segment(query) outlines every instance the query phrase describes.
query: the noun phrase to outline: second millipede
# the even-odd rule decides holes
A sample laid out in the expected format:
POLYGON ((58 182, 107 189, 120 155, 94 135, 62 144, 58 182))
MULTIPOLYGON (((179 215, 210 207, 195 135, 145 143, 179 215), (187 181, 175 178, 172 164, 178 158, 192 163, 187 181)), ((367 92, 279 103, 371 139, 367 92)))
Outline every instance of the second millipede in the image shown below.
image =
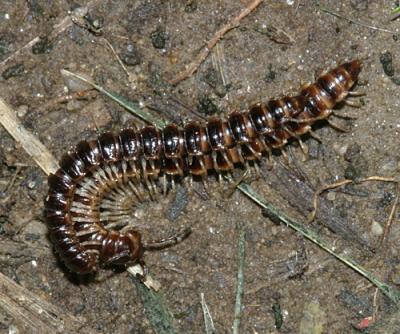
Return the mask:
POLYGON ((59 170, 48 178, 49 190, 45 202, 45 214, 50 236, 61 259, 72 273, 84 274, 96 271, 99 266, 111 265, 126 266, 143 263, 143 253, 147 250, 164 248, 178 243, 189 235, 191 229, 186 229, 168 238, 151 241, 142 241, 141 234, 129 225, 123 226, 119 218, 125 214, 125 208, 121 203, 131 196, 143 200, 143 188, 150 193, 157 191, 155 181, 163 175, 172 178, 190 175, 205 177, 210 169, 219 173, 232 170, 235 166, 258 160, 273 149, 280 149, 292 138, 300 140, 301 136, 311 131, 311 127, 316 121, 326 119, 330 116, 333 107, 345 99, 357 79, 362 66, 358 59, 343 64, 320 76, 315 83, 305 86, 297 96, 288 96, 255 105, 244 112, 231 112, 226 120, 215 117, 209 119, 204 124, 192 121, 181 127, 172 123, 160 131, 153 126, 146 126, 139 130, 128 128, 116 133, 107 132, 90 141, 81 141, 73 151, 67 153, 61 158, 59 170))

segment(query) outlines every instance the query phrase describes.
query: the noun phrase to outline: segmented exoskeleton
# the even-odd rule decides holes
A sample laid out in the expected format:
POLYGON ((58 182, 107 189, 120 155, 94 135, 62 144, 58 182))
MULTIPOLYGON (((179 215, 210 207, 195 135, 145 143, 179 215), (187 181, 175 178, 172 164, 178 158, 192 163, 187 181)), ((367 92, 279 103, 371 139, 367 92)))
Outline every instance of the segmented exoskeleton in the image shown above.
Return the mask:
POLYGON ((173 123, 160 130, 151 125, 138 130, 127 128, 118 133, 104 133, 94 140, 80 142, 75 149, 62 157, 59 170, 48 178, 49 190, 45 203, 45 212, 51 238, 60 257, 71 271, 82 274, 95 271, 99 265, 131 265, 141 263, 144 250, 171 246, 189 235, 190 230, 186 229, 174 236, 156 241, 142 241, 140 233, 127 226, 120 228, 121 224, 112 212, 113 206, 117 206, 117 215, 123 215, 123 207, 118 206, 124 196, 131 196, 143 201, 143 185, 149 192, 155 192, 155 181, 161 176, 179 178, 189 175, 205 177, 210 169, 219 173, 232 170, 234 166, 260 159, 263 154, 284 146, 290 138, 300 139, 302 135, 310 131, 313 123, 328 118, 333 107, 344 99, 358 77, 362 65, 356 60, 343 64, 319 77, 316 82, 303 88, 299 95, 257 104, 243 112, 233 112, 224 119, 213 117, 204 123, 190 122, 181 127, 173 123))

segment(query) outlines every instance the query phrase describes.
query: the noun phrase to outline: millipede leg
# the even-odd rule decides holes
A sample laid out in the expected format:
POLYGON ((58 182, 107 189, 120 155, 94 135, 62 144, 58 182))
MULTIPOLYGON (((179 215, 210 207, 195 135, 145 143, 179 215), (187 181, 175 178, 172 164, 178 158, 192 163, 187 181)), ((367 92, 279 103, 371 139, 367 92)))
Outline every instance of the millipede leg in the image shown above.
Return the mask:
POLYGON ((355 91, 349 91, 348 94, 348 96, 353 97, 365 96, 366 94, 365 92, 355 91))
POLYGON ((245 172, 243 173, 250 175, 251 175, 251 168, 249 162, 247 160, 244 162, 245 172))
POLYGON ((167 193, 167 182, 168 182, 167 178, 167 174, 164 174, 162 178, 162 190, 164 195, 168 194, 167 193))
POLYGON ((144 242, 143 245, 144 250, 153 250, 162 249, 167 247, 172 246, 180 242, 186 238, 187 237, 188 237, 191 232, 191 228, 187 228, 169 237, 157 240, 149 241, 148 242, 144 242))
POLYGON ((290 165, 290 161, 287 153, 283 147, 281 150, 281 152, 282 156, 285 162, 285 164, 289 166, 290 165))
POLYGON ((152 188, 152 190, 156 199, 158 198, 159 193, 157 185, 156 185, 154 180, 152 176, 150 179, 150 184, 152 188))
POLYGON ((352 107, 357 108, 361 108, 362 106, 362 104, 358 102, 347 100, 349 99, 344 99, 343 102, 345 104, 352 107))
POLYGON ((262 174, 261 173, 260 167, 259 166, 257 161, 255 164, 254 162, 254 168, 256 172, 256 178, 259 179, 260 179, 262 174))
POLYGON ((234 179, 232 173, 229 171, 227 171, 226 174, 226 178, 228 181, 228 183, 232 183, 230 184, 234 183, 234 179))
POLYGON ((308 154, 309 150, 307 145, 305 144, 304 143, 301 139, 302 138, 297 138, 298 141, 302 152, 304 157, 304 161, 306 161, 307 160, 309 156, 308 154))
POLYGON ((343 115, 335 112, 334 113, 333 111, 332 116, 342 119, 349 120, 357 120, 358 118, 359 117, 353 116, 352 116, 344 114, 343 115))
POLYGON ((347 133, 351 131, 350 129, 343 128, 343 127, 335 123, 328 119, 327 120, 328 124, 333 128, 338 131, 342 132, 347 133))
POLYGON ((318 141, 320 143, 322 143, 322 139, 313 131, 311 130, 307 133, 309 133, 311 137, 318 141))
POLYGON ((207 193, 208 193, 209 186, 208 181, 207 174, 203 174, 201 175, 202 181, 202 183, 204 188, 207 193))

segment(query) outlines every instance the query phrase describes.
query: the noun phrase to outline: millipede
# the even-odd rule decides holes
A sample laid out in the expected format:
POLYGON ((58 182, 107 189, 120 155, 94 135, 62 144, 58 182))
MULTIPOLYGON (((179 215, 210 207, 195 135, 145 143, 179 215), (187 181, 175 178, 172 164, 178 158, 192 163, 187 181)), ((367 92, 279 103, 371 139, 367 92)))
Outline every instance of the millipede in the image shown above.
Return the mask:
POLYGON ((69 270, 79 274, 94 272, 101 266, 128 266, 138 264, 144 266, 143 253, 148 250, 169 247, 181 241, 189 235, 191 230, 187 228, 171 236, 157 240, 142 240, 141 234, 127 220, 127 205, 132 204, 132 198, 139 202, 143 201, 145 192, 154 197, 158 191, 159 178, 172 180, 181 179, 186 176, 206 178, 210 169, 220 175, 236 167, 257 161, 275 149, 281 149, 291 138, 301 142, 301 136, 310 132, 313 124, 320 120, 326 120, 332 113, 332 108, 344 100, 357 80, 362 65, 358 59, 343 64, 323 74, 313 84, 305 85, 297 96, 288 96, 251 106, 247 111, 230 113, 226 118, 211 117, 204 123, 191 121, 183 126, 171 124, 160 130, 153 126, 146 126, 140 129, 127 128, 117 133, 107 132, 100 135, 97 139, 79 142, 73 150, 63 155, 59 164, 60 168, 48 178, 49 190, 45 202, 45 215, 51 239, 59 256, 69 270))

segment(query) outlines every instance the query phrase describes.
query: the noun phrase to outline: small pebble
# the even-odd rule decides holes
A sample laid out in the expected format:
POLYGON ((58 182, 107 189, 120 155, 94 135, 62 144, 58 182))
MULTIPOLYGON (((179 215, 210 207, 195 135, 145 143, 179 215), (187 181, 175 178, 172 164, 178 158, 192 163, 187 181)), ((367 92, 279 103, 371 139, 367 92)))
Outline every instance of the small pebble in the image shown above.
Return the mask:
POLYGON ((72 100, 67 103, 66 107, 68 111, 74 111, 82 109, 83 105, 81 101, 77 100, 72 100))
MULTIPOLYGON (((84 91, 92 88, 90 85, 77 78, 73 77, 72 76, 65 73, 61 69, 61 74, 64 80, 66 86, 70 92, 84 91)), ((88 75, 84 73, 76 72, 75 73, 88 80, 92 80, 92 78, 88 75)))
POLYGON ((165 31, 162 27, 158 26, 156 30, 151 33, 151 40, 154 48, 158 49, 162 49, 165 47, 166 41, 166 35, 165 31))
POLYGON ((368 9, 368 4, 369 0, 350 0, 350 5, 356 10, 364 10, 368 9))
POLYGON ((217 106, 211 98, 207 96, 203 96, 199 98, 197 106, 197 111, 203 114, 208 115, 213 115, 218 113, 219 111, 218 107, 217 106))
POLYGON ((348 144, 340 145, 336 143, 333 146, 334 149, 337 154, 343 157, 345 156, 347 151, 349 147, 349 145, 348 144))
POLYGON ((125 52, 121 53, 120 56, 122 62, 129 66, 133 66, 137 65, 141 63, 141 57, 136 47, 132 44, 128 44, 126 47, 126 48, 125 52))
POLYGON ((18 118, 22 119, 23 118, 25 117, 29 109, 27 105, 22 105, 17 108, 17 114, 18 118))
POLYGON ((49 41, 47 37, 43 38, 41 38, 37 43, 32 46, 32 53, 36 55, 39 54, 51 53, 50 52, 53 47, 52 43, 49 41))
POLYGON ((371 233, 376 236, 381 236, 383 233, 383 228, 380 223, 379 223, 375 221, 373 221, 371 225, 371 233))
POLYGON ((264 81, 267 83, 271 83, 275 80, 277 75, 276 71, 273 70, 273 68, 272 64, 269 64, 267 73, 264 77, 264 81))
POLYGON ((300 326, 298 333, 303 334, 321 334, 326 331, 325 327, 327 323, 327 318, 326 314, 319 304, 318 302, 313 301, 305 304, 303 312, 303 318, 301 319, 300 326))
POLYGON ((380 61, 382 65, 384 71, 387 76, 392 77, 394 74, 393 60, 391 52, 387 51, 380 55, 380 61))
POLYGON ((25 71, 25 69, 24 64, 20 63, 18 64, 17 64, 7 68, 4 72, 3 70, 2 77, 6 80, 10 79, 9 78, 18 76, 22 75, 25 71))
POLYGON ((326 197, 327 197, 327 200, 331 201, 335 201, 336 197, 336 193, 334 192, 329 192, 326 197))
POLYGON ((195 0, 191 0, 187 1, 187 2, 185 6, 185 12, 190 13, 195 11, 196 9, 197 11, 197 1, 195 0))
POLYGON ((34 180, 30 180, 27 184, 27 186, 29 189, 33 189, 36 185, 36 182, 34 180))

